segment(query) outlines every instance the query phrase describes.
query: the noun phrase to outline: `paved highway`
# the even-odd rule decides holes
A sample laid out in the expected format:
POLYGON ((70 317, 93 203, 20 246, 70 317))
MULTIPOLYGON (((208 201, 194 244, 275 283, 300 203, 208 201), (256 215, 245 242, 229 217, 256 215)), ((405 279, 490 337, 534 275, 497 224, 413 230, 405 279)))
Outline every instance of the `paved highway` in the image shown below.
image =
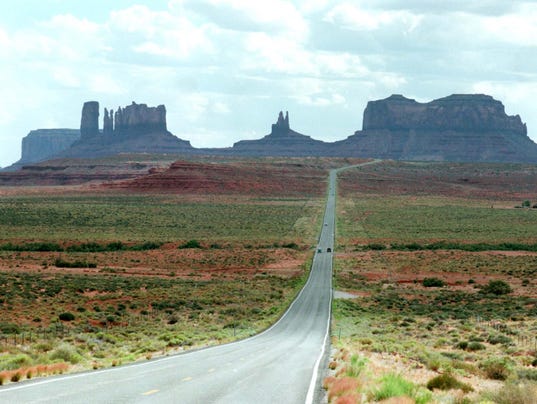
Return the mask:
POLYGON ((321 252, 316 252, 307 284, 282 318, 268 330, 256 336, 237 342, 141 363, 103 370, 23 382, 0 388, 0 403, 199 403, 310 403, 318 400, 315 396, 319 390, 319 365, 328 343, 331 300, 332 256, 334 236, 336 170, 330 172, 327 203, 318 246, 321 252))

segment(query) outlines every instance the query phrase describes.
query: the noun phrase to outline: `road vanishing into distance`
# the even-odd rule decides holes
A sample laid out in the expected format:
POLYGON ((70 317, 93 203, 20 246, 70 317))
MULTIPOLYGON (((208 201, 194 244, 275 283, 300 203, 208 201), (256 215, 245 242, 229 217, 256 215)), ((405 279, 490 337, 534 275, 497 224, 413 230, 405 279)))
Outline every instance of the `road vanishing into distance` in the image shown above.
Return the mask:
POLYGON ((310 403, 318 401, 321 374, 320 363, 329 344, 329 329, 332 294, 332 253, 334 248, 336 169, 329 173, 328 196, 322 228, 308 281, 296 299, 280 320, 265 332, 237 342, 114 368, 22 382, 0 387, 0 403, 227 403, 310 403))

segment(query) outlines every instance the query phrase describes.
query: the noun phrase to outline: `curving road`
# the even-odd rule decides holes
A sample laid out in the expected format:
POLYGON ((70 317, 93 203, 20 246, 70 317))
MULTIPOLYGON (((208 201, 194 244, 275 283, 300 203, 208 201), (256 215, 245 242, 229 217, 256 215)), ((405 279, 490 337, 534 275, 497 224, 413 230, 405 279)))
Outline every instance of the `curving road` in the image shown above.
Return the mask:
POLYGON ((316 396, 319 390, 319 364, 328 342, 332 289, 332 255, 334 239, 336 169, 330 172, 328 196, 324 219, 318 245, 321 252, 316 252, 308 281, 300 294, 280 320, 265 332, 242 341, 146 362, 108 369, 25 382, 0 388, 0 403, 7 403, 203 403, 310 403, 317 400, 316 396))

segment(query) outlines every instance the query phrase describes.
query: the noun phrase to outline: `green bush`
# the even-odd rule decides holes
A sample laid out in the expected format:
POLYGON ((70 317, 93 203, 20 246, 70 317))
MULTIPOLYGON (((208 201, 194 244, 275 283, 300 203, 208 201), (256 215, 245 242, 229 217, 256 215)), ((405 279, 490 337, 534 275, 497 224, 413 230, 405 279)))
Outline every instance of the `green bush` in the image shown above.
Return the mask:
POLYGON ((445 286, 445 282, 442 280, 438 278, 432 277, 434 278, 424 278, 422 282, 422 285, 425 287, 441 287, 445 286))
POLYGON ((490 379, 495 380, 506 380, 510 376, 511 372, 511 367, 507 360, 503 358, 490 358, 483 362, 479 365, 480 369, 484 371, 485 375, 490 379))
POLYGON ((533 369, 525 369, 518 371, 518 375, 519 379, 535 381, 537 381, 537 370, 533 369))
POLYGON ((66 322, 73 321, 75 318, 74 314, 68 312, 64 312, 59 315, 59 319, 62 321, 68 321, 66 322))
POLYGON ((537 387, 528 383, 522 384, 515 384, 507 383, 498 391, 487 395, 487 398, 491 401, 497 404, 535 404, 535 397, 537 397, 537 387))
POLYGON ((59 360, 65 362, 70 362, 71 364, 75 364, 79 363, 82 358, 81 357, 76 350, 76 348, 70 344, 64 343, 57 347, 49 356, 50 359, 54 361, 59 360))
POLYGON ((198 248, 198 249, 203 247, 201 245, 198 241, 193 239, 194 240, 190 240, 183 244, 178 247, 179 249, 198 248))
POLYGON ((495 334, 497 335, 491 335, 487 338, 487 342, 493 345, 500 344, 505 345, 509 345, 512 343, 512 339, 504 335, 500 334, 495 334))
POLYGON ((456 348, 460 349, 465 350, 468 348, 468 344, 470 344, 466 341, 461 341, 456 344, 456 348))
POLYGON ((510 285, 504 281, 500 280, 491 280, 487 285, 483 287, 481 291, 486 294, 491 294, 499 296, 500 295, 510 294, 513 291, 510 285))
POLYGON ((385 250, 386 249, 386 245, 377 243, 374 243, 366 245, 366 249, 377 251, 385 250))
POLYGON ((64 259, 58 258, 55 261, 55 266, 59 268, 95 268, 98 266, 94 263, 77 260, 73 262, 62 260, 64 259))
POLYGON ((0 332, 3 334, 16 334, 20 332, 20 330, 19 326, 13 323, 4 322, 0 322, 0 332))
POLYGON ((484 350, 486 349, 485 345, 477 341, 472 341, 468 343, 466 350, 473 352, 473 351, 484 350))
POLYGON ((450 373, 446 373, 436 376, 429 380, 426 386, 431 391, 435 389, 444 390, 459 389, 466 393, 473 391, 473 388, 469 385, 458 380, 450 373))

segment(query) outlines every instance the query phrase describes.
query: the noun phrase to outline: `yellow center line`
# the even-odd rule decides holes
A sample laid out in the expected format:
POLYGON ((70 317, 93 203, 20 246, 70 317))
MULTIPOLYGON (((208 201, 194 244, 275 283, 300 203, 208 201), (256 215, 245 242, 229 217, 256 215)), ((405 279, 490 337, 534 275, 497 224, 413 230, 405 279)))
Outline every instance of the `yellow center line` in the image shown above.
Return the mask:
POLYGON ((154 394, 160 391, 157 389, 153 389, 155 390, 151 390, 144 393, 142 393, 142 395, 147 396, 154 394))
POLYGON ((183 382, 189 381, 193 379, 192 377, 186 377, 181 380, 183 382))

